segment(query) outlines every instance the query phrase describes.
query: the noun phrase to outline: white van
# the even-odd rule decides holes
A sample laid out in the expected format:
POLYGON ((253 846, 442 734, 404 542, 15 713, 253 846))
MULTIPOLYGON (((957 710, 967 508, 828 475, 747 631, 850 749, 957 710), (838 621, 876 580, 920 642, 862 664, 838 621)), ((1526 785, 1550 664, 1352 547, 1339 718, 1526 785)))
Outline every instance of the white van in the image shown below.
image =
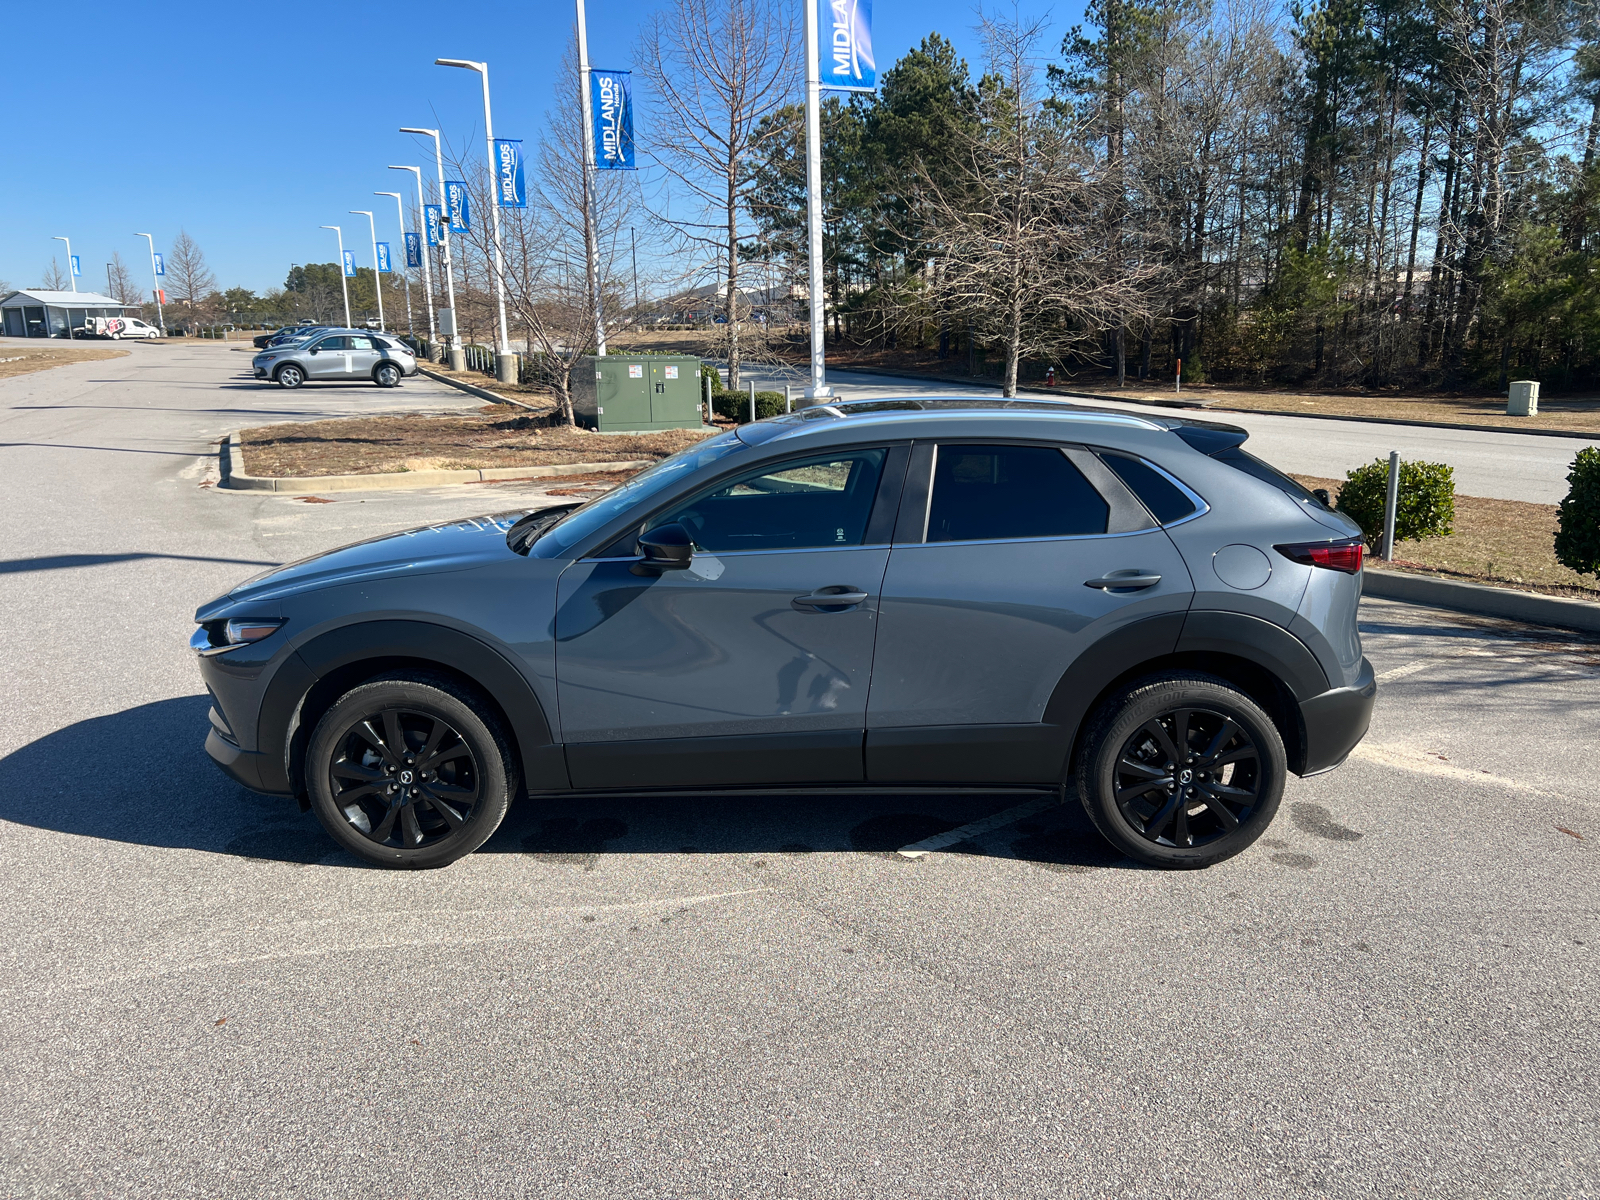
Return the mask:
POLYGON ((93 317, 88 319, 83 329, 84 334, 104 337, 114 340, 129 338, 161 338, 162 334, 159 328, 151 326, 139 319, 130 317, 116 318, 93 317))

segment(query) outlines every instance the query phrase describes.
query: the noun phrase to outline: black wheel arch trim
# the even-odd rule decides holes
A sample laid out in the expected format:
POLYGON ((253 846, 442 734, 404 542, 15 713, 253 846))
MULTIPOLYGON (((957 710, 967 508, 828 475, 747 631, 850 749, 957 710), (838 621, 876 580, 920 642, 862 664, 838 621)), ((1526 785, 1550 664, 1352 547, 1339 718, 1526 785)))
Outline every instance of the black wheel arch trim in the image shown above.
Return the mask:
MULTIPOLYGON (((262 699, 255 744, 264 751, 261 772, 263 790, 282 793, 300 792, 298 753, 302 754, 308 723, 302 720, 302 706, 324 680, 339 680, 344 668, 371 662, 378 673, 408 664, 432 667, 469 680, 499 706, 530 790, 567 790, 570 786, 560 745, 555 746, 543 705, 525 677, 504 655, 483 641, 459 630, 425 621, 392 619, 356 623, 322 632, 296 649, 274 674, 262 699)), ((337 696, 317 697, 330 703, 337 696)))

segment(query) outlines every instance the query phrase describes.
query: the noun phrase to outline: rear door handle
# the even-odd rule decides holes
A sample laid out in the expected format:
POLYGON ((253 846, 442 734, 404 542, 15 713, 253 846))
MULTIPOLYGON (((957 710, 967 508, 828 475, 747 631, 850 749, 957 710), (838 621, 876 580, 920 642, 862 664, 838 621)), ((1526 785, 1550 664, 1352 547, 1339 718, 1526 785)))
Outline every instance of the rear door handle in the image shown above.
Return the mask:
POLYGON ((1158 584, 1162 578, 1161 574, 1143 572, 1136 568, 1113 572, 1106 576, 1085 581, 1085 586, 1115 592, 1141 590, 1158 584))
POLYGON ((798 610, 811 609, 854 607, 869 599, 869 594, 855 588, 841 585, 830 588, 819 589, 808 595, 794 597, 791 603, 798 610))

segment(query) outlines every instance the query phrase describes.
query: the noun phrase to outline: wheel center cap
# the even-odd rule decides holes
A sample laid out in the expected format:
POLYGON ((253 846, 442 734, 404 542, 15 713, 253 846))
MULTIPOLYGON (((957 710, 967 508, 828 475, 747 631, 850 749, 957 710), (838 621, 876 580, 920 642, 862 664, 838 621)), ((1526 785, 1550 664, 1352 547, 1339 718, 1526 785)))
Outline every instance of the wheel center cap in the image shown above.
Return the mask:
POLYGON ((404 785, 410 785, 413 781, 413 772, 409 770, 402 770, 399 775, 399 782, 404 785))
POLYGON ((1179 773, 1178 779, 1181 784, 1188 784, 1192 782, 1193 778, 1193 771, 1186 768, 1179 773))

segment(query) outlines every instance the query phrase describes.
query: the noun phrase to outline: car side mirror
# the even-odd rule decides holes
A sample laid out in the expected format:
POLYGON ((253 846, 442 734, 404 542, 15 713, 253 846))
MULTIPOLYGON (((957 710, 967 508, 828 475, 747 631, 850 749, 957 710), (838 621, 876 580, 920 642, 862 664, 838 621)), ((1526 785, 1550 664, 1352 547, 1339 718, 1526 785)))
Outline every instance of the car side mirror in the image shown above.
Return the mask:
POLYGON ((318 347, 309 347, 309 353, 313 355, 319 353, 318 347))
POLYGON ((689 532, 680 524, 670 523, 653 529, 638 538, 641 560, 629 569, 639 575, 652 575, 667 570, 685 569, 690 567, 694 548, 689 532))
POLYGON ((1313 496, 1326 507, 1331 509, 1333 505, 1332 499, 1329 490, 1321 487, 1312 491, 1313 496))

